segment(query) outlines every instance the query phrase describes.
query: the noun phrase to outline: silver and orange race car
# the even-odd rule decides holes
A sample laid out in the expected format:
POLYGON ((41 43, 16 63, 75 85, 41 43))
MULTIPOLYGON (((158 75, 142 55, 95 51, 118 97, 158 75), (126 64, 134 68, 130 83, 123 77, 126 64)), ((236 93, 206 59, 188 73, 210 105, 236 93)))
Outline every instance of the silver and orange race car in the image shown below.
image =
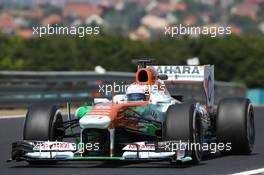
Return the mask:
POLYGON ((162 66, 150 65, 148 60, 140 60, 134 83, 128 86, 125 93, 113 95, 112 99, 100 98, 95 98, 92 106, 84 105, 76 110, 74 119, 71 115, 70 105, 68 104, 68 117, 66 121, 56 106, 43 105, 30 107, 27 113, 24 126, 23 140, 17 141, 12 144, 12 153, 11 160, 20 161, 24 160, 30 163, 48 163, 62 161, 85 160, 133 160, 137 161, 142 160, 166 160, 172 163, 181 163, 188 162, 194 164, 199 163, 207 153, 244 154, 250 154, 253 148, 255 135, 254 124, 254 112, 250 100, 242 98, 230 98, 224 99, 216 106, 214 102, 214 67, 210 65, 198 66, 182 66, 168 65, 162 66), (204 102, 189 100, 182 94, 170 95, 167 86, 177 87, 183 84, 199 84, 201 92, 204 96, 204 102))

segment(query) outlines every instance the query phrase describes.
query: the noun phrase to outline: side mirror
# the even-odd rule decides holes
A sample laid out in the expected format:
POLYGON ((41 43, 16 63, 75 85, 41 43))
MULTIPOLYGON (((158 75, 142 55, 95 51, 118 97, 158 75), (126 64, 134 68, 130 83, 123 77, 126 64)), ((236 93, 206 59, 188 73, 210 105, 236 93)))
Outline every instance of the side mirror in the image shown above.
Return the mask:
POLYGON ((94 102, 95 104, 102 103, 110 102, 110 100, 106 98, 94 98, 94 102))
POLYGON ((123 103, 128 100, 127 99, 127 98, 125 94, 117 94, 119 95, 115 95, 113 98, 113 102, 117 104, 119 103, 123 103))

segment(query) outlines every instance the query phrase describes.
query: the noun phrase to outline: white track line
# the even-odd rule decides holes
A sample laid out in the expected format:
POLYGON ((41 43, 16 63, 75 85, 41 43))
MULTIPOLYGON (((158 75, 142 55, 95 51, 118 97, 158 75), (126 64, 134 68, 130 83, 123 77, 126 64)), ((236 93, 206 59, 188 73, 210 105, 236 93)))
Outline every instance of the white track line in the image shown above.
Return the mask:
POLYGON ((237 173, 233 174, 230 175, 250 175, 262 173, 264 172, 264 168, 259 168, 261 169, 258 169, 247 171, 237 173))
POLYGON ((10 119, 23 118, 26 116, 24 115, 10 115, 8 116, 0 116, 0 119, 10 119))

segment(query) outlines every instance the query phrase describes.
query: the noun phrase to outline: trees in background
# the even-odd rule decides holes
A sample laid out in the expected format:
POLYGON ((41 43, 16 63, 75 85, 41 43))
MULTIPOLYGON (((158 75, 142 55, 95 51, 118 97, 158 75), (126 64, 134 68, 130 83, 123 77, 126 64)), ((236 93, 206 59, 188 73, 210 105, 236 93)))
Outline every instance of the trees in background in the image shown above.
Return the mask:
POLYGON ((156 38, 152 40, 142 42, 138 41, 133 41, 119 35, 107 34, 101 34, 96 36, 90 36, 82 38, 65 36, 49 36, 24 40, 20 38, 0 36, 0 70, 30 70, 45 71, 56 70, 60 71, 65 70, 93 70, 96 65, 101 65, 107 70, 120 71, 135 71, 136 66, 131 64, 131 59, 146 58, 155 58, 158 64, 186 64, 186 58, 199 57, 201 64, 215 64, 215 75, 217 80, 242 82, 251 87, 264 87, 264 37, 240 37, 234 36, 218 38, 212 38, 208 37, 172 39, 168 38, 156 38))

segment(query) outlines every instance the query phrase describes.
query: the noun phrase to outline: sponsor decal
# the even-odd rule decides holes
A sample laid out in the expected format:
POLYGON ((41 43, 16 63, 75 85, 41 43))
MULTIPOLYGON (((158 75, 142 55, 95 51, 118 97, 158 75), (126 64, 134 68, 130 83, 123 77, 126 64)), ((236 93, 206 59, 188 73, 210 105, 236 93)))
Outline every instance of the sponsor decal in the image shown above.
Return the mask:
POLYGON ((194 74, 198 75, 202 73, 199 72, 201 71, 198 66, 156 66, 156 68, 159 74, 189 74, 196 75, 194 74))
POLYGON ((159 74, 166 74, 168 77, 168 79, 164 81, 176 80, 179 81, 203 81, 204 77, 204 71, 205 67, 203 66, 173 66, 167 65, 169 66, 154 66, 159 74))
POLYGON ((136 143, 134 144, 130 144, 124 147, 123 150, 130 151, 128 150, 132 151, 136 151, 137 149, 143 151, 143 150, 146 151, 151 151, 155 150, 155 145, 153 144, 147 144, 147 145, 144 143, 136 143))

